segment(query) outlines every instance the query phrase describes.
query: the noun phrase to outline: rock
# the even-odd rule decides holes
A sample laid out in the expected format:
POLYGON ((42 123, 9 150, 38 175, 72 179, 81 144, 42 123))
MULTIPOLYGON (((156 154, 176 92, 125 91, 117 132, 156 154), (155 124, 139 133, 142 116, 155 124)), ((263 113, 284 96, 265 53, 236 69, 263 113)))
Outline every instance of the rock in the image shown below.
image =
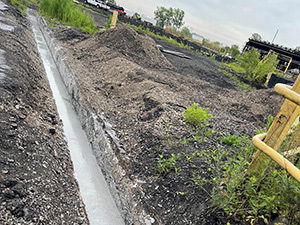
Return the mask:
POLYGON ((10 120, 8 121, 12 122, 16 122, 18 120, 14 117, 12 117, 8 119, 10 120))
POLYGON ((22 198, 28 195, 28 193, 24 184, 20 183, 19 183, 15 185, 10 189, 16 194, 14 195, 18 195, 21 199, 22 198))
POLYGON ((8 159, 6 160, 10 163, 14 163, 14 160, 12 159, 8 159))
POLYGON ((15 180, 6 180, 2 182, 4 183, 3 184, 7 187, 11 187, 17 184, 19 182, 15 180))
POLYGON ((54 135, 56 132, 55 128, 50 128, 49 131, 50 134, 54 135))
POLYGON ((26 117, 26 115, 22 114, 20 115, 19 116, 20 119, 25 119, 26 117))

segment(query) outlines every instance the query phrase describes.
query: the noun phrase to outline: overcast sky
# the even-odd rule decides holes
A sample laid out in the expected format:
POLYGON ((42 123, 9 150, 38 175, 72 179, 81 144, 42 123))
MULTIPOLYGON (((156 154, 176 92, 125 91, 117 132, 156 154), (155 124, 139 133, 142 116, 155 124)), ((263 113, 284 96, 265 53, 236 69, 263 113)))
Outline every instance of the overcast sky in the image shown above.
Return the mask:
POLYGON ((226 45, 238 44, 242 48, 248 39, 254 33, 259 33, 263 39, 271 42, 278 28, 279 31, 274 43, 293 48, 300 46, 300 1, 298 0, 225 0, 173 0, 116 0, 117 4, 122 6, 126 9, 146 15, 154 19, 154 12, 158 6, 177 8, 184 10, 185 14, 184 20, 186 25, 191 31, 201 35, 212 41, 218 41, 226 45))

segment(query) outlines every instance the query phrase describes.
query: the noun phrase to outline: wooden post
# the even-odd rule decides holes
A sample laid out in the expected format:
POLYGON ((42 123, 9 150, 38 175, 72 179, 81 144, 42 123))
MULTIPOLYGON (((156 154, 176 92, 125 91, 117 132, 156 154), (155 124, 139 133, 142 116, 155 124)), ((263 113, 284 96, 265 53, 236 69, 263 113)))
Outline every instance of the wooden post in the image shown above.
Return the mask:
MULTIPOLYGON (((296 102, 300 101, 298 96, 298 101, 293 95, 292 97, 293 101, 286 99, 283 104, 279 112, 275 118, 268 132, 262 140, 267 146, 277 151, 284 140, 293 124, 299 115, 300 111, 300 106, 296 102)), ((261 179, 267 166, 269 162, 265 157, 263 157, 262 153, 259 149, 255 154, 251 163, 249 166, 248 171, 255 174, 261 179)), ((283 91, 282 85, 278 85, 277 88, 275 86, 275 90, 285 97, 290 97, 290 93, 291 91, 299 95, 300 93, 300 75, 299 75, 294 85, 291 89, 287 88, 283 91)))
POLYGON ((110 28, 115 28, 117 21, 118 16, 118 12, 115 10, 114 9, 111 23, 110 28))

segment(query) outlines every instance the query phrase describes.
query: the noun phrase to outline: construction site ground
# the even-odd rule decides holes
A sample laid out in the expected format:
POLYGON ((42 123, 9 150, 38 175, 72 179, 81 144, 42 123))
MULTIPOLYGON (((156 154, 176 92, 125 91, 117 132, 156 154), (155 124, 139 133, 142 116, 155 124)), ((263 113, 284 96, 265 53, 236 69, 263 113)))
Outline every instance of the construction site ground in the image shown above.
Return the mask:
POLYGON ((220 144, 218 140, 220 133, 251 136, 260 128, 264 126, 268 115, 275 115, 283 100, 270 89, 263 89, 245 92, 237 90, 237 85, 228 77, 219 71, 220 64, 211 59, 151 38, 124 25, 120 25, 114 29, 110 29, 93 36, 84 35, 80 31, 60 26, 56 26, 53 31, 63 46, 63 53, 72 69, 77 75, 81 89, 88 100, 98 112, 103 114, 113 126, 125 152, 116 152, 122 165, 130 179, 138 181, 142 190, 136 192, 136 200, 155 220, 156 224, 224 224, 227 216, 220 212, 211 211, 210 205, 212 185, 202 187, 191 180, 194 172, 198 171, 204 179, 210 176, 210 170, 216 165, 209 165, 200 159, 194 159, 192 168, 186 160, 186 156, 212 149, 219 151, 227 151, 220 144), (199 107, 208 108, 213 117, 209 122, 208 126, 213 132, 213 137, 201 142, 197 142, 192 139, 194 130, 183 122, 182 112, 193 103, 197 103, 199 107), (159 173, 158 162, 160 157, 168 158, 172 155, 180 154, 181 158, 177 163, 178 171, 171 170, 167 173, 159 173), (160 44, 166 49, 179 51, 191 57, 191 59, 182 58, 167 54, 163 55, 155 45, 160 44), (187 140, 184 144, 181 140, 187 140))
MULTIPOLYGON (((126 26, 121 25, 94 35, 87 35, 78 30, 57 24, 52 30, 63 48, 60 50, 77 76, 81 91, 88 102, 112 124, 124 151, 115 151, 129 179, 137 181, 140 188, 136 189, 135 200, 153 219, 154 224, 226 224, 227 216, 221 211, 213 211, 210 205, 212 185, 198 185, 191 178, 195 172, 205 179, 211 178, 212 171, 217 164, 209 164, 199 157, 193 159, 192 166, 186 159, 194 153, 200 153, 207 150, 226 151, 218 139, 223 134, 233 134, 251 136, 265 124, 268 115, 275 115, 283 101, 273 90, 264 88, 247 92, 239 91, 236 84, 219 70, 220 64, 213 60, 158 40, 153 39, 126 26), (208 108, 213 117, 206 127, 197 131, 183 122, 182 112, 193 103, 204 108, 208 108), (172 154, 181 156, 176 163, 177 171, 173 168, 168 172, 159 172, 158 163, 160 157, 167 158, 172 154), (181 52, 191 57, 191 60, 161 53, 155 44, 159 44, 167 49, 181 52), (208 138, 204 138, 204 132, 210 129, 213 134, 208 138), (195 132, 202 137, 203 141, 194 141, 195 132)), ((10 7, 5 15, 14 21, 16 28, 12 33, 0 29, 0 48, 5 51, 6 63, 10 68, 9 79, 0 80, 0 94, 1 174, 1 223, 6 224, 28 223, 41 224, 71 224, 83 224, 87 223, 78 193, 77 186, 72 174, 72 168, 65 142, 61 136, 60 123, 28 22, 16 9, 10 7)))

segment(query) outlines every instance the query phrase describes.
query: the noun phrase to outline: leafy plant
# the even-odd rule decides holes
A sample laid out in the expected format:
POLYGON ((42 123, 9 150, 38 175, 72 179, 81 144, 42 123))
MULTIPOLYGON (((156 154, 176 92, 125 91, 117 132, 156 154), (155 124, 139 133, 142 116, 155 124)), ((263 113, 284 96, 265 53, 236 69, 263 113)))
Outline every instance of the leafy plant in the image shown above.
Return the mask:
POLYGON ((183 117, 184 122, 185 122, 192 125, 196 127, 203 127, 207 125, 207 120, 213 117, 212 116, 212 115, 208 113, 209 109, 209 108, 204 109, 201 107, 197 107, 197 104, 194 103, 194 104, 186 109, 183 114, 184 119, 183 117))
POLYGON ((160 155, 158 161, 158 172, 161 173, 168 173, 172 170, 174 170, 176 173, 179 172, 180 169, 177 167, 176 166, 176 162, 182 159, 180 154, 170 154, 172 155, 168 158, 164 158, 163 155, 160 155))
POLYGON ((219 141, 220 139, 221 143, 231 146, 236 147, 241 147, 242 143, 242 142, 238 135, 228 135, 228 136, 220 138, 219 141))
POLYGON ((196 185, 200 185, 202 188, 207 182, 207 180, 198 173, 200 172, 193 172, 192 178, 191 179, 194 183, 196 185))

